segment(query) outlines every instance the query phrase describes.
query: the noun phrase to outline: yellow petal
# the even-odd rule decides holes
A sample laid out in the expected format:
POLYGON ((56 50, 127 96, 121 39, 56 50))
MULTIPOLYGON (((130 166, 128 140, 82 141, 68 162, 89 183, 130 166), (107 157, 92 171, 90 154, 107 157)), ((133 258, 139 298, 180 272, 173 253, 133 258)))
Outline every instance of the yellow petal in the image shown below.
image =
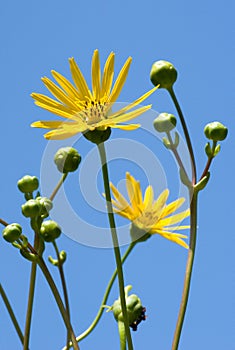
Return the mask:
POLYGON ((106 61, 103 73, 102 82, 101 93, 102 98, 104 95, 109 96, 113 80, 114 72, 114 60, 115 56, 113 52, 111 52, 107 60, 106 61))
POLYGON ((162 212, 161 217, 164 217, 169 215, 175 211, 185 202, 185 198, 180 198, 178 199, 173 202, 172 202, 165 207, 162 212))
POLYGON ((98 50, 95 50, 93 55, 92 64, 92 83, 93 97, 95 100, 99 100, 100 98, 100 89, 101 91, 100 83, 101 79, 100 64, 99 55, 98 50))
POLYGON ((63 124, 63 127, 51 131, 45 134, 44 136, 46 139, 55 140, 62 140, 73 136, 80 132, 86 131, 82 128, 73 126, 67 126, 63 124))
POLYGON ((176 223, 180 222, 184 219, 190 215, 190 211, 189 209, 185 211, 178 214, 173 215, 167 218, 161 219, 159 221, 159 225, 164 226, 170 226, 176 223))
POLYGON ((86 100, 92 97, 89 89, 87 85, 86 81, 83 76, 83 75, 80 70, 75 61, 74 58, 70 58, 69 60, 72 77, 75 84, 78 89, 84 100, 86 100))
POLYGON ((112 128, 115 128, 123 130, 130 131, 135 130, 141 126, 140 124, 135 124, 121 125, 112 124, 108 125, 112 128))
MULTIPOLYGON (((169 240, 182 246, 187 249, 190 247, 188 245, 183 239, 179 238, 178 234, 171 233, 167 233, 163 231, 161 232, 156 232, 156 233, 169 240)), ((184 237, 187 238, 187 236, 184 237)))
POLYGON ((158 86, 155 87, 140 97, 136 100, 120 110, 116 112, 112 115, 112 118, 114 118, 122 114, 138 105, 151 95, 153 92, 157 90, 158 86))
POLYGON ((76 104, 75 104, 73 99, 66 95, 64 91, 61 89, 49 79, 45 77, 41 79, 45 85, 50 92, 60 101, 65 105, 69 107, 73 110, 76 110, 77 108, 76 104))
POLYGON ((111 115, 108 119, 102 121, 102 125, 106 125, 107 126, 111 125, 115 123, 116 124, 121 122, 125 122, 135 118, 136 117, 142 114, 147 111, 147 110, 151 108, 151 105, 148 105, 135 110, 126 114, 124 114, 118 117, 114 118, 113 119, 111 115))
POLYGON ((132 59, 130 56, 126 61, 121 70, 117 78, 113 88, 109 97, 108 102, 112 103, 116 101, 122 89, 127 77, 130 66, 132 59))
POLYGON ((70 81, 65 78, 64 76, 57 72, 53 70, 52 69, 51 73, 54 78, 57 82, 71 98, 73 98, 80 99, 80 95, 78 91, 70 82, 70 81))
POLYGON ((169 190, 167 189, 162 192, 154 203, 153 206, 153 210, 155 215, 159 217, 160 217, 162 211, 166 203, 167 199, 169 195, 169 190))
POLYGON ((148 186, 145 192, 144 201, 144 210, 147 211, 152 207, 153 202, 154 194, 152 186, 148 186))
MULTIPOLYGON (((132 209, 129 204, 126 200, 117 189, 112 183, 110 183, 110 187, 112 191, 114 197, 115 197, 117 204, 118 207, 119 205, 119 208, 122 208, 122 211, 130 213, 130 215, 133 215, 133 213, 132 209)), ((116 205, 115 203, 114 201, 114 205, 116 205)))
MULTIPOLYGON (((65 123, 62 121, 37 121, 33 123, 32 122, 31 127, 43 128, 48 129, 56 129, 60 127, 61 127, 62 123, 63 124, 65 123)), ((68 122, 66 123, 71 125, 75 124, 77 123, 68 122)))

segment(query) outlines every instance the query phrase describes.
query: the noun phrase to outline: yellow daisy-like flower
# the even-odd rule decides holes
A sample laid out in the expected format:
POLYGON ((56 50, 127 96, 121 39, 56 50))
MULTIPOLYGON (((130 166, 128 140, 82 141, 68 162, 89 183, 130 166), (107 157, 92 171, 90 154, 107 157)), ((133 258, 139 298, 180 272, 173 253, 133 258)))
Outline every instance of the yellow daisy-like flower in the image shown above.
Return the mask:
POLYGON ((126 130, 132 130, 138 128, 139 124, 122 125, 121 123, 128 121, 138 116, 151 108, 151 105, 141 107, 130 112, 126 113, 142 102, 158 88, 156 87, 152 89, 136 100, 125 107, 116 112, 112 113, 111 108, 113 104, 117 99, 121 91, 126 80, 131 62, 131 57, 127 58, 113 86, 114 66, 114 60, 115 54, 111 52, 104 66, 103 74, 101 74, 99 55, 98 50, 95 50, 93 55, 91 71, 92 81, 92 92, 88 87, 87 83, 75 61, 74 58, 69 59, 71 73, 74 85, 59 73, 53 70, 51 72, 53 77, 58 84, 57 86, 53 81, 46 77, 41 79, 47 88, 57 100, 51 98, 42 94, 34 93, 31 95, 34 99, 36 105, 66 119, 66 121, 38 121, 31 124, 34 127, 49 129, 53 129, 44 135, 46 139, 64 139, 72 136, 80 132, 92 131, 96 129, 105 131, 108 127, 126 130))
POLYGON ((169 189, 164 190, 156 200, 154 200, 154 194, 152 186, 148 186, 145 192, 144 198, 143 199, 140 183, 132 176, 128 173, 126 173, 126 186, 129 198, 130 204, 128 202, 111 182, 110 186, 115 200, 112 200, 115 212, 125 218, 129 219, 134 227, 142 231, 151 235, 153 234, 157 234, 186 248, 189 248, 183 238, 187 238, 187 236, 173 232, 179 230, 188 229, 190 226, 174 225, 181 222, 182 220, 190 215, 189 209, 180 213, 172 215, 183 203, 186 199, 180 198, 167 205, 166 202, 169 195, 169 189))

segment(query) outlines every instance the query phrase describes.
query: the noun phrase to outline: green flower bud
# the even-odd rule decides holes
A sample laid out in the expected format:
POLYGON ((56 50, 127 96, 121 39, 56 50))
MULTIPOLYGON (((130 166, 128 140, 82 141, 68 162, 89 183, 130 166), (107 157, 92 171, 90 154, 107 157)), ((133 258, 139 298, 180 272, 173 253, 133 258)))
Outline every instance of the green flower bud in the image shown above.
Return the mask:
POLYGON ((35 176, 26 175, 19 180, 17 184, 20 191, 24 193, 31 193, 37 189, 38 189, 39 185, 39 181, 37 177, 35 176))
POLYGON ((4 239, 8 242, 12 243, 18 239, 21 235, 22 231, 22 227, 17 223, 13 223, 11 224, 6 226, 2 232, 3 236, 4 239))
POLYGON ((55 221, 49 220, 43 222, 40 229, 40 233, 45 242, 51 242, 58 238, 59 237, 61 233, 61 228, 55 221))
POLYGON ((41 207, 41 211, 40 215, 44 218, 48 217, 49 215, 50 210, 52 209, 53 205, 52 201, 49 198, 45 197, 37 197, 36 200, 40 203, 41 207))
POLYGON ((103 130, 96 129, 93 131, 88 131, 83 133, 83 135, 85 138, 93 143, 97 144, 97 145, 104 142, 109 139, 109 138, 111 134, 111 129, 109 126, 107 129, 103 130))
MULTIPOLYGON (((143 307, 140 299, 137 295, 133 294, 132 294, 128 296, 128 292, 132 289, 132 285, 129 285, 125 287, 125 295, 127 311, 129 326, 133 328, 133 330, 137 330, 137 326, 141 321, 146 319, 145 312, 147 310, 143 307)), ((111 308, 113 312, 114 317, 117 322, 119 322, 119 321, 123 322, 123 317, 120 298, 116 300, 111 308)))
POLYGON ((204 129, 204 133, 207 138, 214 141, 221 141, 225 139, 227 137, 228 131, 227 127, 225 127, 222 123, 218 122, 212 122, 208 124, 207 124, 204 129))
POLYGON ((26 217, 34 218, 40 215, 42 207, 40 203, 37 199, 31 199, 26 202, 26 203, 21 206, 22 212, 22 214, 26 217))
POLYGON ((160 113, 157 118, 156 117, 153 123, 155 129, 159 132, 169 132, 174 129, 177 123, 177 121, 176 117, 172 114, 164 113, 160 113))
POLYGON ((59 171, 63 173, 74 172, 78 167, 81 161, 81 157, 77 151, 77 150, 71 147, 63 147, 65 148, 60 148, 56 153, 54 157, 54 161, 59 171))
POLYGON ((156 61, 153 65, 151 69, 150 76, 151 82, 156 86, 160 84, 160 88, 170 89, 173 85, 177 78, 177 72, 175 68, 172 63, 162 60, 158 61, 156 61))

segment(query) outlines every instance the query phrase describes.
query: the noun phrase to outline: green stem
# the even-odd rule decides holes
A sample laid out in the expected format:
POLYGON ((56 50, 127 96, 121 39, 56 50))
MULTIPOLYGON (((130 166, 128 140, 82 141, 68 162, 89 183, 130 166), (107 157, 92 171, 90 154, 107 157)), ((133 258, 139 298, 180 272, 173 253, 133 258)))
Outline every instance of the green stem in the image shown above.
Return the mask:
POLYGON ((196 182, 196 164, 193 149, 187 126, 183 115, 182 111, 175 94, 173 88, 174 87, 172 87, 168 89, 168 91, 173 101, 178 113, 182 126, 186 141, 190 156, 192 165, 192 184, 194 185, 196 182))
POLYGON ((72 327, 63 303, 57 288, 51 275, 44 261, 41 257, 39 257, 38 262, 38 264, 40 267, 50 287, 61 314, 65 324, 68 331, 71 335, 72 345, 74 349, 75 350, 80 350, 76 340, 76 338, 72 327))
POLYGON ((175 331, 171 350, 177 350, 179 343, 182 329, 185 315, 187 306, 190 288, 192 272, 195 252, 196 245, 197 225, 197 216, 198 192, 194 191, 191 202, 190 209, 191 213, 190 220, 190 244, 189 248, 185 274, 184 284, 181 302, 175 331))
MULTIPOLYGON (((101 305, 99 309, 95 318, 89 327, 81 334, 77 337, 76 338, 77 342, 79 342, 88 336, 94 329, 98 323, 105 309, 104 310, 104 305, 107 303, 108 297, 110 293, 112 287, 117 275, 117 269, 116 269, 110 279, 104 295, 102 300, 101 305)), ((123 264, 133 249, 136 244, 137 243, 131 243, 125 253, 122 258, 122 264, 123 264)), ((67 346, 62 349, 63 350, 67 350, 68 348, 67 346)), ((69 347, 73 346, 72 345, 70 341, 69 347)))
POLYGON ((60 188, 64 182, 68 174, 69 173, 64 173, 56 186, 51 195, 49 198, 52 202, 55 197, 60 188))
POLYGON ((120 350, 126 350, 126 340, 125 327, 123 322, 122 321, 118 321, 118 327, 120 342, 120 350))
POLYGON ((120 252, 118 238, 116 230, 115 221, 113 212, 109 182, 108 170, 107 163, 106 154, 105 150, 104 143, 98 144, 98 148, 100 156, 102 168, 103 179, 105 191, 106 200, 109 222, 112 236, 113 246, 116 262, 118 278, 119 286, 119 290, 122 310, 124 321, 125 329, 127 340, 129 350, 133 350, 133 346, 132 341, 129 325, 127 312, 125 295, 124 286, 124 281, 122 265, 120 252))
POLYGON ((24 340, 24 337, 19 325, 18 321, 17 320, 13 310, 11 306, 8 298, 3 288, 1 282, 0 284, 0 294, 2 297, 4 303, 11 319, 17 333, 22 344, 23 344, 24 340))
MULTIPOLYGON (((57 257, 58 261, 58 267, 61 281, 64 297, 65 306, 69 321, 70 321, 70 311, 68 294, 67 289, 65 277, 63 267, 63 263, 61 260, 59 251, 57 245, 55 241, 53 241, 53 245, 56 252, 57 257)), ((69 347, 70 337, 71 339, 70 333, 71 332, 67 331, 67 348, 69 347)))
MULTIPOLYGON (((29 346, 30 333, 31 327, 32 315, 34 298, 35 290, 36 277, 37 267, 37 262, 33 260, 31 267, 30 283, 29 290, 28 301, 26 317, 25 326, 24 337, 23 350, 28 350, 29 346)), ((39 244, 39 237, 37 233, 38 232, 35 232, 34 245, 34 249, 37 251, 39 244)))

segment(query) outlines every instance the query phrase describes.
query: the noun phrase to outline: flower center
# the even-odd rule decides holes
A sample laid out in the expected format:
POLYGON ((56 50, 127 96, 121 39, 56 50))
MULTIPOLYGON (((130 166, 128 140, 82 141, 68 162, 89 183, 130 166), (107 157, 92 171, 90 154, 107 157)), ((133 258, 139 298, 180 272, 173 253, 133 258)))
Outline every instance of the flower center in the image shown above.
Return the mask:
POLYGON ((80 113, 80 115, 87 125, 92 125, 97 123, 103 120, 108 118, 107 115, 108 109, 108 105, 99 101, 93 101, 93 100, 89 102, 86 101, 83 103, 82 110, 80 113))
POLYGON ((145 211, 147 212, 142 212, 141 216, 137 217, 134 221, 135 225, 142 229, 149 229, 158 221, 158 217, 154 211, 145 211))

